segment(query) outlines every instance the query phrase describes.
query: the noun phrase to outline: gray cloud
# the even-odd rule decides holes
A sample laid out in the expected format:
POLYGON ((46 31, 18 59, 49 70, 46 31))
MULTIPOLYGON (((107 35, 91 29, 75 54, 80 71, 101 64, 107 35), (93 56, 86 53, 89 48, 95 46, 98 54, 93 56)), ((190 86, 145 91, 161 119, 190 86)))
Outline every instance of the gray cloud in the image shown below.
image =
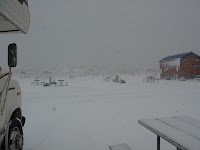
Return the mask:
POLYGON ((200 54, 200 32, 199 28, 200 20, 200 3, 196 0, 135 0, 67 0, 36 0, 29 1, 31 20, 30 32, 26 35, 1 35, 0 40, 2 51, 0 62, 5 65, 7 53, 7 44, 10 42, 17 42, 19 49, 19 66, 26 67, 35 67, 43 65, 63 64, 96 64, 123 64, 137 67, 142 64, 143 65, 152 64, 156 65, 160 59, 168 55, 190 51, 200 54))

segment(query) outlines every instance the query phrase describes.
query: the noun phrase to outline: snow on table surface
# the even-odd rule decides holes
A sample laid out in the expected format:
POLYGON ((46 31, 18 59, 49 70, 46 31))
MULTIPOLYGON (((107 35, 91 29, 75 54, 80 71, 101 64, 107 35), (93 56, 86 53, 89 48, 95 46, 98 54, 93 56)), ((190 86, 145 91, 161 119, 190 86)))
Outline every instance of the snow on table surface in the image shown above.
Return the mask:
POLYGON ((113 145, 109 146, 110 150, 133 150, 126 144, 125 143, 121 144, 113 145))
POLYGON ((200 121, 191 117, 187 116, 178 116, 174 117, 167 117, 161 118, 149 119, 139 120, 138 122, 145 127, 156 134, 162 138, 166 140, 175 146, 181 149, 194 150, 199 150, 200 146, 200 121))
MULTIPOLYGON (((183 81, 163 80, 153 83, 143 83, 143 76, 121 76, 126 82, 126 84, 120 84, 112 82, 103 82, 104 77, 100 76, 98 77, 80 77, 76 79, 57 78, 59 79, 63 79, 68 82, 68 86, 51 86, 47 87, 39 86, 31 86, 32 79, 26 79, 16 78, 20 83, 22 90, 22 108, 23 114, 26 118, 26 122, 24 128, 24 150, 97 150, 109 150, 109 145, 114 145, 122 143, 127 143, 132 150, 151 150, 156 149, 156 136, 138 124, 138 120, 144 118, 156 118, 176 116, 191 116, 199 120, 200 118, 200 99, 199 101, 200 93, 200 82, 194 81, 183 81)), ((161 143, 162 150, 173 150, 176 148, 164 140, 161 143)), ((185 122, 191 122, 188 118, 185 122)))

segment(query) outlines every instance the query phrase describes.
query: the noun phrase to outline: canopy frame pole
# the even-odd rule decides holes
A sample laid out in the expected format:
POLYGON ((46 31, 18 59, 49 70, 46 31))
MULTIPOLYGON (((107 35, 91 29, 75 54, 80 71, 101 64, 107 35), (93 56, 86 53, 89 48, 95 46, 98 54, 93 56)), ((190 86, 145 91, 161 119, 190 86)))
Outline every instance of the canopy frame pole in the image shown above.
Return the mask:
POLYGON ((160 136, 157 136, 157 150, 160 150, 160 136))

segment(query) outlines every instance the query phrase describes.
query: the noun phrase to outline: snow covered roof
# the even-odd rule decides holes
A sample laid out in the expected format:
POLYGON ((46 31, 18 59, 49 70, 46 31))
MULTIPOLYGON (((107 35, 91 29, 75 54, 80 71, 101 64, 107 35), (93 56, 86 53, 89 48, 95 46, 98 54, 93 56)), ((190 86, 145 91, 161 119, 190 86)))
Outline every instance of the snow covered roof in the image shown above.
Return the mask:
POLYGON ((200 56, 199 56, 192 52, 186 52, 188 53, 183 53, 174 55, 168 56, 159 61, 159 62, 163 62, 176 59, 180 58, 180 59, 184 58, 184 57, 189 55, 192 54, 196 55, 196 56, 200 57, 200 56))

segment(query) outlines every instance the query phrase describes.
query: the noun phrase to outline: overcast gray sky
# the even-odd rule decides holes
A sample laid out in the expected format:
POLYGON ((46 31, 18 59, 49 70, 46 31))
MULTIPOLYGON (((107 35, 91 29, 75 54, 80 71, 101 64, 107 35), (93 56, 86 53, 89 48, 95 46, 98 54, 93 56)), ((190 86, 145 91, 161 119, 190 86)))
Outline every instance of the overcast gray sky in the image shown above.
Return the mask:
POLYGON ((42 65, 67 64, 96 64, 122 64, 134 66, 153 64, 158 64, 159 60, 166 56, 178 53, 192 51, 200 55, 200 0, 29 0, 31 22, 30 29, 27 35, 0 35, 1 53, 0 64, 7 64, 7 45, 15 41, 18 45, 18 66, 23 67, 37 67, 42 65))

